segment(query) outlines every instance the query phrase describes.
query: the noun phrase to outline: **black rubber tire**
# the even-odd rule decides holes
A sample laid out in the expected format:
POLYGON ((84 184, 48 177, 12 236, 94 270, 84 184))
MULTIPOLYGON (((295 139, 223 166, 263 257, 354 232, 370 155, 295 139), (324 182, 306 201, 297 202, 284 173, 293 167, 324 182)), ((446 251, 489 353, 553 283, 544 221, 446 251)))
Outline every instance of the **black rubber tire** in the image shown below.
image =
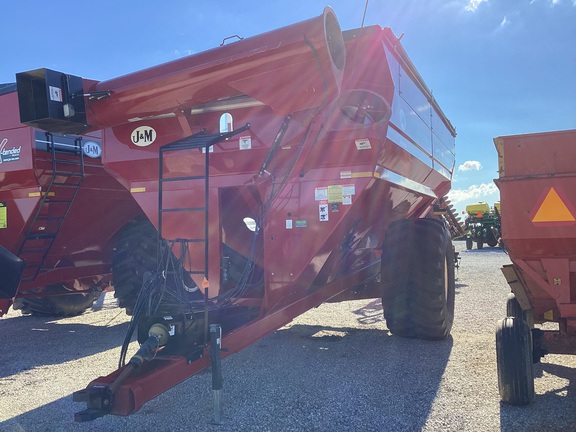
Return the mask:
POLYGON ((154 226, 148 221, 133 221, 123 231, 119 240, 116 245, 112 260, 112 281, 116 298, 120 307, 125 308, 127 314, 131 315, 143 283, 144 272, 157 272, 157 264, 158 234, 154 226))
POLYGON ((489 247, 496 247, 498 244, 498 240, 494 235, 494 234, 491 230, 487 233, 487 237, 486 242, 487 243, 489 247))
POLYGON ((483 241, 484 240, 478 240, 476 241, 477 249, 483 249, 484 244, 483 241))
POLYGON ((454 254, 449 231, 442 221, 433 219, 410 219, 393 222, 389 227, 383 245, 382 260, 383 302, 384 314, 388 328, 392 334, 403 337, 431 340, 445 339, 450 333, 454 316, 455 284, 454 254))
POLYGON ((524 312, 518 301, 513 293, 511 293, 507 296, 506 309, 506 316, 509 317, 524 319, 524 312))
POLYGON ((499 391, 502 402, 513 405, 528 405, 534 397, 534 373, 532 353, 532 345, 530 329, 524 320, 512 317, 507 317, 498 322, 496 334, 496 347, 499 391))
POLYGON ((466 241, 466 249, 469 250, 473 249, 473 240, 471 238, 467 238, 466 241))
MULTIPOLYGON (((79 294, 53 295, 42 297, 31 297, 16 299, 14 305, 14 309, 19 310, 26 315, 41 316, 64 317, 69 317, 79 315, 91 307, 101 294, 101 290, 85 294, 79 294)), ((50 291, 54 292, 67 290, 60 285, 54 285, 47 287, 46 291, 50 291)))

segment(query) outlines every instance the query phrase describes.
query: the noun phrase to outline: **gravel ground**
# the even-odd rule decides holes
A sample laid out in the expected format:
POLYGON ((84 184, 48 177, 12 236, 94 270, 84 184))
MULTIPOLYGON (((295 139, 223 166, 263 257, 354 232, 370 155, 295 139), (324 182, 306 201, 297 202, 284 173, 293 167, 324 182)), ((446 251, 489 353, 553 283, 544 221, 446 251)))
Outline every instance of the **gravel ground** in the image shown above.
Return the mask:
POLYGON ((549 355, 536 369, 536 398, 529 407, 510 407, 499 403, 495 358, 495 324, 505 313, 505 300, 509 290, 499 268, 510 261, 506 254, 496 249, 466 251, 463 242, 456 244, 462 258, 457 277, 456 315, 451 337, 441 343, 402 339, 390 335, 383 320, 380 302, 373 300, 324 305, 301 316, 288 325, 243 351, 224 360, 223 424, 211 425, 212 413, 211 377, 209 372, 203 372, 149 402, 137 413, 129 417, 106 416, 89 423, 74 423, 73 414, 84 407, 72 401, 71 392, 82 388, 95 377, 107 374, 115 369, 128 320, 108 293, 102 309, 73 318, 55 320, 21 316, 13 311, 0 320, 0 431, 366 431, 576 431, 576 356, 549 355))

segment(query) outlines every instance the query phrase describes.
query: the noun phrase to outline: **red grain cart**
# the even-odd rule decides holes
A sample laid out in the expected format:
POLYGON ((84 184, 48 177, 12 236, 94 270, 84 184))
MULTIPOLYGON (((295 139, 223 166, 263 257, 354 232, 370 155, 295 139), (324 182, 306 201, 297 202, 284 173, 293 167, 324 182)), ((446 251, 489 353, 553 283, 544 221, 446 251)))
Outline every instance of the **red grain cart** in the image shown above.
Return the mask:
POLYGON ((125 186, 149 219, 122 237, 113 258, 113 278, 116 294, 134 318, 122 351, 120 370, 97 379, 75 397, 89 406, 75 417, 81 422, 109 413, 127 415, 140 409, 144 403, 212 363, 216 392, 220 357, 236 352, 325 301, 382 297, 389 329, 396 335, 441 340, 449 335, 454 309, 454 258, 449 229, 444 220, 426 218, 435 204, 449 191, 454 162, 454 130, 390 29, 373 26, 342 33, 334 12, 328 7, 320 17, 107 81, 93 82, 43 69, 18 74, 22 121, 45 130, 79 133, 101 129, 104 169, 125 186), (138 354, 125 363, 126 347, 134 331, 142 345, 138 354), (53 115, 37 116, 36 104, 54 107, 53 115), (64 89, 62 98, 51 98, 50 88, 64 89))
POLYGON ((99 131, 80 136, 49 133, 20 124, 16 84, 8 84, 0 86, 0 266, 2 274, 0 285, 0 316, 6 313, 11 304, 27 313, 39 314, 72 315, 80 313, 92 305, 94 300, 110 280, 113 237, 122 226, 142 212, 127 190, 103 169, 101 161, 101 135, 99 131))
POLYGON ((496 335, 498 362, 499 389, 502 400, 510 404, 521 405, 529 403, 534 395, 534 379, 533 362, 538 362, 547 353, 576 354, 576 196, 576 172, 573 164, 576 159, 576 130, 499 137, 494 139, 499 159, 499 178, 496 182, 500 190, 502 214, 502 237, 513 264, 504 266, 502 270, 512 290, 507 302, 507 317, 499 322, 496 335), (559 324, 559 331, 535 329, 534 323, 555 322, 559 324))

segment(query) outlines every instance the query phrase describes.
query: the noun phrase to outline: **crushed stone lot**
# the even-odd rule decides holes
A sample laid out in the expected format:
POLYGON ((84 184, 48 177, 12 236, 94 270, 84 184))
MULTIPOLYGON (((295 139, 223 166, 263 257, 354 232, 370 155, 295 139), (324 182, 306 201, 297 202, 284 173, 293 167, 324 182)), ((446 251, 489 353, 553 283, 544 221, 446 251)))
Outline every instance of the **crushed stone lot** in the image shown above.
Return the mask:
POLYGON ((273 431, 576 431, 576 356, 548 355, 536 368, 536 397, 528 407, 514 407, 500 404, 497 385, 495 342, 495 323, 504 316, 508 287, 499 269, 510 260, 503 251, 493 248, 466 250, 463 242, 455 242, 462 260, 457 274, 455 320, 451 337, 444 341, 432 342, 398 338, 388 333, 379 299, 324 305, 305 314, 242 352, 224 359, 223 420, 221 425, 212 425, 211 372, 202 372, 149 402, 137 413, 129 417, 107 416, 88 423, 74 423, 73 414, 85 407, 72 401, 72 393, 85 387, 92 379, 115 370, 129 319, 116 305, 112 294, 108 293, 101 308, 72 318, 57 319, 23 316, 17 310, 0 319, 0 431, 273 431))

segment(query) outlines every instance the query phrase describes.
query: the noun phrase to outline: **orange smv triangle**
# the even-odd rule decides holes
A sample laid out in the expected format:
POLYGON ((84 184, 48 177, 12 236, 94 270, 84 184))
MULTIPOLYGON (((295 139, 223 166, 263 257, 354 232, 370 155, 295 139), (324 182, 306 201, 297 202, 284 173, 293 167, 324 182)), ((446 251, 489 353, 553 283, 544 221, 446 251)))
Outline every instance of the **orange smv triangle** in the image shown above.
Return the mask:
POLYGON ((546 196, 532 220, 532 222, 572 222, 576 221, 573 215, 553 187, 552 187, 546 196))

